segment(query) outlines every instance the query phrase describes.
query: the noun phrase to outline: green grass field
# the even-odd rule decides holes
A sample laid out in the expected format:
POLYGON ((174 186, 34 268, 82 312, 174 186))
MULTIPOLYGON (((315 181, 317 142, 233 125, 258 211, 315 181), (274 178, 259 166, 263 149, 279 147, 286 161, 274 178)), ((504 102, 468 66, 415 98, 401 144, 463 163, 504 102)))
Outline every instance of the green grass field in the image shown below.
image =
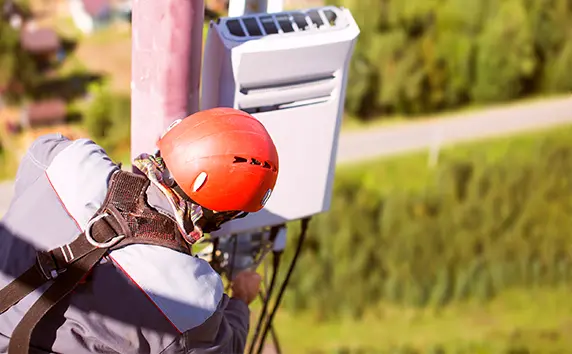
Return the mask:
POLYGON ((559 289, 531 289, 508 292, 497 298, 486 306, 468 303, 450 306, 440 311, 403 308, 382 304, 371 311, 370 315, 360 321, 350 320, 341 320, 336 322, 320 323, 307 316, 292 316, 282 312, 277 315, 275 326, 285 353, 301 353, 321 351, 332 352, 345 348, 354 350, 363 349, 381 353, 393 348, 406 347, 425 352, 440 346, 452 353, 458 350, 480 347, 482 351, 468 351, 474 353, 502 353, 509 343, 515 347, 520 343, 525 344, 531 349, 535 346, 541 351, 531 351, 541 353, 566 353, 562 351, 550 351, 558 349, 572 348, 572 337, 567 336, 572 329, 572 303, 570 299, 571 288, 559 289))

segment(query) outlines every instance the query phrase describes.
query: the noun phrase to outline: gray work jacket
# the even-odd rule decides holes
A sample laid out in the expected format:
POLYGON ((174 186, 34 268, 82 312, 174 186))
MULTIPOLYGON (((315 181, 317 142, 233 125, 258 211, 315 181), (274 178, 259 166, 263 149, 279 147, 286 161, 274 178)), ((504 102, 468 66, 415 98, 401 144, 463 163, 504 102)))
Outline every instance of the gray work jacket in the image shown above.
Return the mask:
MULTIPOLYGON (((88 282, 77 287, 71 295, 47 314, 33 333, 31 344, 32 353, 67 353, 71 354, 104 353, 243 353, 249 325, 249 310, 246 304, 225 294, 220 276, 203 260, 159 246, 135 244, 113 251, 94 268, 88 282)), ((119 168, 97 144, 87 139, 70 140, 58 134, 39 137, 28 150, 19 167, 15 183, 15 193, 9 209, 0 223, 0 289, 34 264, 36 250, 50 250, 71 242, 81 233, 104 200, 110 175, 119 168)), ((22 301, 0 316, 0 353, 6 353, 11 333, 24 314, 46 289, 47 284, 26 297, 22 301)), ((149 205, 171 214, 168 202, 159 189, 152 185, 147 192, 149 205)))

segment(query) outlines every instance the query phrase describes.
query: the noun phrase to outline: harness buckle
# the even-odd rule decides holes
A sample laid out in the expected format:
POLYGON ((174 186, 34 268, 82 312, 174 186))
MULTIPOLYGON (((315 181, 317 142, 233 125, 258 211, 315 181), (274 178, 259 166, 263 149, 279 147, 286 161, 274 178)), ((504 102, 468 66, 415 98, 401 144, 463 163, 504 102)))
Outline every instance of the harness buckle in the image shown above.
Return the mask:
POLYGON ((52 280, 58 277, 58 275, 66 271, 66 268, 58 269, 54 260, 52 256, 51 252, 39 251, 36 256, 36 264, 43 276, 48 280, 52 280))
POLYGON ((93 246, 97 248, 111 248, 123 239, 125 238, 125 235, 120 235, 113 237, 110 241, 101 243, 96 241, 91 235, 91 229, 95 223, 105 217, 110 216, 108 213, 103 213, 96 216, 89 221, 86 227, 84 234, 87 241, 93 246))

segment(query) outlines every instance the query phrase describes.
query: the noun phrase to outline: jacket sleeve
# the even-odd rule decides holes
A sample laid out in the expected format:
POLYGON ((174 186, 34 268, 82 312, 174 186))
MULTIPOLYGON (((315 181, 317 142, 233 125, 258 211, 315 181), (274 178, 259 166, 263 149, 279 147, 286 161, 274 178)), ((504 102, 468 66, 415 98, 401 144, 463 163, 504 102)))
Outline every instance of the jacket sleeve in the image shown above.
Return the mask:
POLYGON ((34 140, 23 157, 18 168, 14 186, 15 196, 19 196, 42 175, 53 160, 60 152, 72 143, 72 141, 60 134, 46 134, 34 140))
POLYGON ((224 352, 235 353, 243 353, 244 351, 249 330, 250 318, 250 311, 247 305, 241 300, 231 297, 224 311, 223 321, 228 325, 224 326, 229 333, 229 340, 225 342, 221 348, 224 352))
POLYGON ((234 298, 230 298, 225 294, 216 312, 205 322, 200 326, 181 334, 175 341, 162 351, 162 354, 194 354, 213 353, 236 354, 243 353, 245 348, 250 322, 250 311, 247 305, 242 301, 234 298))

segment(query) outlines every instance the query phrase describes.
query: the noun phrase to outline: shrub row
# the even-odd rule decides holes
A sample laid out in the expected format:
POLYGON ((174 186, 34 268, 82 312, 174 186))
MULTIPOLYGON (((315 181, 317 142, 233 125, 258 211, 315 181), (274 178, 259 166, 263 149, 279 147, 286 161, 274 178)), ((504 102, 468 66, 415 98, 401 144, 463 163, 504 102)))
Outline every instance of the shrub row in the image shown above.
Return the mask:
POLYGON ((311 309, 321 318, 349 315, 359 316, 371 306, 383 301, 414 306, 443 306, 452 302, 473 299, 487 301, 503 290, 518 287, 539 287, 560 285, 572 282, 571 233, 572 223, 572 133, 565 136, 548 135, 538 141, 528 155, 512 151, 493 162, 472 156, 442 163, 427 186, 418 190, 398 189, 382 192, 372 187, 370 182, 354 178, 356 174, 338 173, 330 212, 315 217, 312 221, 306 246, 293 277, 285 305, 291 310, 311 309))

